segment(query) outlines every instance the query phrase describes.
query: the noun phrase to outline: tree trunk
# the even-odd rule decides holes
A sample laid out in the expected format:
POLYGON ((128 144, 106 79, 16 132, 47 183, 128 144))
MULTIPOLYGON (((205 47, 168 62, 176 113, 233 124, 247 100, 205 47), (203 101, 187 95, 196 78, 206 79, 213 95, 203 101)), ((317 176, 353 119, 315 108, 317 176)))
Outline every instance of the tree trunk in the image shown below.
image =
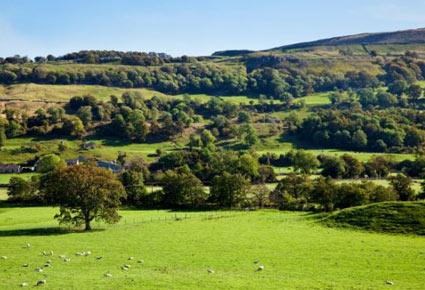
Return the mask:
POLYGON ((91 229, 91 223, 90 225, 92 218, 91 220, 90 216, 89 213, 85 214, 85 231, 90 231, 91 229))
POLYGON ((85 223, 85 231, 90 231, 91 229, 90 220, 86 220, 85 223))

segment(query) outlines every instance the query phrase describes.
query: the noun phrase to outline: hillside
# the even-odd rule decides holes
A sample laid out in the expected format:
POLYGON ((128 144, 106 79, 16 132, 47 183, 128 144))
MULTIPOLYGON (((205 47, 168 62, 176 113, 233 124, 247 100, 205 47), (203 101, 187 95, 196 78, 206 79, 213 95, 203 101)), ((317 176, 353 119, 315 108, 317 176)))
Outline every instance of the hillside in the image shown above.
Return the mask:
POLYGON ((364 232, 332 230, 311 223, 306 214, 271 211, 258 211, 184 212, 125 210, 119 211, 123 218, 116 226, 96 223, 94 232, 86 233, 60 231, 52 217, 59 209, 50 207, 15 208, 0 208, 0 256, 8 256, 7 260, 0 260, 0 275, 2 279, 2 289, 17 289, 24 280, 30 284, 22 289, 168 289, 171 284, 173 289, 379 289, 421 289, 425 264, 423 249, 424 241, 421 237, 403 236, 373 235, 364 232), (50 259, 53 265, 39 274, 34 268, 50 259), (45 276, 47 281, 46 285, 35 287, 35 281, 45 276), (39 252, 52 250, 55 254, 51 257, 42 256, 39 252), (91 256, 76 256, 75 252, 91 251, 91 256), (125 263, 132 267, 126 271, 119 268, 125 263), (385 281, 390 279, 396 284, 389 288, 385 281), (69 263, 61 260, 59 254, 70 258, 69 263), (24 243, 30 243, 32 248, 23 248, 24 243), (259 265, 264 265, 264 271, 257 271, 259 265), (29 268, 21 267, 25 263, 30 264, 29 268), (110 273, 113 277, 104 277, 105 273, 110 273), (135 260, 128 260, 131 255, 135 260))
POLYGON ((396 233, 408 233, 412 234, 425 235, 425 202, 387 202, 385 203, 379 203, 358 207, 346 209, 332 214, 326 220, 326 224, 337 226, 348 226, 372 231, 396 233))
POLYGON ((282 51, 287 52, 291 50, 299 50, 325 47, 329 48, 336 47, 349 47, 355 52, 360 53, 364 52, 366 45, 371 47, 366 48, 366 50, 372 49, 378 52, 384 53, 413 50, 422 52, 425 44, 425 28, 417 28, 419 29, 414 29, 390 32, 372 33, 362 33, 351 35, 341 36, 298 43, 281 46, 256 52, 257 51, 243 50, 232 50, 220 51, 213 53, 213 56, 243 56, 248 54, 270 52, 277 52, 282 51))
POLYGON ((296 49, 320 46, 333 46, 356 45, 380 45, 403 44, 403 45, 410 44, 425 44, 425 28, 420 28, 418 29, 414 29, 401 31, 378 33, 364 33, 352 35, 336 37, 308 42, 298 43, 279 47, 268 50, 281 50, 296 49))

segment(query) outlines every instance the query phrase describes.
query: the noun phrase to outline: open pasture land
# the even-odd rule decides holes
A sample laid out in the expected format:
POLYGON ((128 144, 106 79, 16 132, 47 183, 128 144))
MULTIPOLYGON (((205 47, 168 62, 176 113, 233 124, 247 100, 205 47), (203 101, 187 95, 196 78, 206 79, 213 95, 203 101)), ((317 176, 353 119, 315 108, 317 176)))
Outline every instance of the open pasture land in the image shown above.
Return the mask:
POLYGON ((91 95, 101 100, 108 100, 111 95, 121 96, 124 92, 138 93, 147 98, 150 98, 155 95, 164 97, 165 95, 159 92, 146 89, 130 89, 92 85, 54 85, 29 83, 27 84, 17 84, 8 86, 0 85, 0 99, 7 99, 29 101, 61 102, 65 102, 74 96, 78 96, 91 95))
MULTIPOLYGON (((100 100, 108 101, 111 95, 120 96, 126 92, 140 95, 147 99, 149 99, 155 96, 168 99, 183 99, 186 95, 182 94, 176 95, 169 95, 153 90, 142 88, 125 88, 111 87, 96 85, 57 85, 41 84, 27 83, 25 84, 17 84, 6 86, 0 84, 0 102, 5 101, 16 101, 24 103, 34 103, 34 106, 42 106, 39 102, 56 103, 64 103, 74 96, 80 96, 91 95, 100 100)), ((250 98, 246 96, 218 96, 226 100, 236 104, 248 104, 252 101, 254 104, 259 103, 259 98, 250 98)), ((214 96, 203 94, 189 94, 190 97, 201 102, 206 102, 214 96)), ((314 103, 320 101, 320 97, 316 97, 310 101, 310 97, 305 97, 307 104, 314 103)), ((277 104, 279 101, 275 101, 277 104)))
POLYGON ((52 217, 58 210, 54 208, 0 208, 0 255, 8 258, 0 260, 0 273, 3 289, 17 289, 21 283, 27 282, 31 288, 40 279, 47 280, 42 289, 171 289, 205 289, 389 289, 423 289, 425 262, 425 239, 419 236, 407 235, 390 235, 324 227, 311 214, 272 211, 238 212, 189 212, 141 211, 121 210, 123 217, 119 224, 110 226, 96 225, 94 232, 84 233, 79 232, 69 233, 59 231, 52 217), (35 272, 36 267, 44 265, 50 259, 52 267, 44 267, 43 272, 35 272), (77 252, 92 252, 87 256, 76 256, 77 252), (53 252, 53 256, 42 256, 42 251, 53 252), (131 266, 127 271, 120 269, 125 263, 131 266), (60 255, 71 258, 69 262, 64 262, 60 255), (395 285, 389 286, 385 281, 391 281, 395 285), (264 265, 264 270, 258 271, 260 265, 264 265), (25 248, 26 243, 32 244, 30 248, 25 248), (113 277, 104 277, 109 272, 113 277))
POLYGON ((278 155, 287 153, 291 150, 295 150, 302 149, 315 155, 321 155, 321 154, 333 156, 340 156, 346 154, 352 155, 354 157, 362 161, 367 161, 377 156, 386 156, 391 157, 394 161, 411 160, 415 159, 415 154, 382 153, 370 152, 349 151, 345 150, 333 149, 328 149, 314 148, 305 144, 301 143, 294 139, 288 138, 284 140, 278 136, 273 136, 264 139, 261 144, 257 145, 256 152, 261 155, 262 154, 270 153, 278 155))

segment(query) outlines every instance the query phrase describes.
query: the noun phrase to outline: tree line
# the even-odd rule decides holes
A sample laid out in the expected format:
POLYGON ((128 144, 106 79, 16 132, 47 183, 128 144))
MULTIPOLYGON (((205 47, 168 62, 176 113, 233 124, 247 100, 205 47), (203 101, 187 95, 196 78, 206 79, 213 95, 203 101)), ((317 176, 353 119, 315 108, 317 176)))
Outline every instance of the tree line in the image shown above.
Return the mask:
MULTIPOLYGON (((376 88, 382 86, 389 86, 392 92, 401 92, 404 87, 424 78, 425 72, 425 64, 411 54, 392 60, 383 61, 382 66, 384 74, 376 76, 364 71, 351 71, 342 75, 328 71, 315 73, 307 72, 301 67, 295 68, 284 66, 281 62, 303 62, 298 59, 291 59, 274 56, 248 57, 236 66, 221 65, 211 62, 183 57, 179 59, 175 59, 159 54, 91 52, 85 51, 64 56, 71 60, 90 59, 95 63, 100 59, 118 57, 127 64, 142 64, 131 67, 110 67, 91 69, 90 66, 82 68, 78 71, 57 70, 39 60, 36 64, 27 65, 28 58, 14 57, 3 59, 3 64, 0 69, 0 84, 7 84, 32 82, 46 84, 91 84, 132 88, 151 88, 166 93, 201 93, 230 95, 235 94, 241 94, 257 96, 262 95, 279 100, 286 101, 316 92, 351 89, 356 90, 364 88, 376 88), (154 65, 148 68, 143 65, 154 65)), ((50 56, 51 61, 56 60, 50 56)))

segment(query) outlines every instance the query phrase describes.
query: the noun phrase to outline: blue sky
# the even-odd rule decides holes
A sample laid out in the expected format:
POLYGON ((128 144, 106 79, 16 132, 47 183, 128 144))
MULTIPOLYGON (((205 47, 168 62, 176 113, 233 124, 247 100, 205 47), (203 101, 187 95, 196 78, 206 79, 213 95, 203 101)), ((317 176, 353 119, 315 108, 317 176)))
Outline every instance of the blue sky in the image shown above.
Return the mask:
POLYGON ((84 49, 109 49, 165 52, 174 55, 208 55, 217 50, 232 49, 265 49, 292 43, 354 33, 387 31, 425 27, 425 0, 299 0, 295 1, 281 0, 137 0, 0 0, 0 56, 18 54, 32 56, 52 54, 57 55, 84 49))

